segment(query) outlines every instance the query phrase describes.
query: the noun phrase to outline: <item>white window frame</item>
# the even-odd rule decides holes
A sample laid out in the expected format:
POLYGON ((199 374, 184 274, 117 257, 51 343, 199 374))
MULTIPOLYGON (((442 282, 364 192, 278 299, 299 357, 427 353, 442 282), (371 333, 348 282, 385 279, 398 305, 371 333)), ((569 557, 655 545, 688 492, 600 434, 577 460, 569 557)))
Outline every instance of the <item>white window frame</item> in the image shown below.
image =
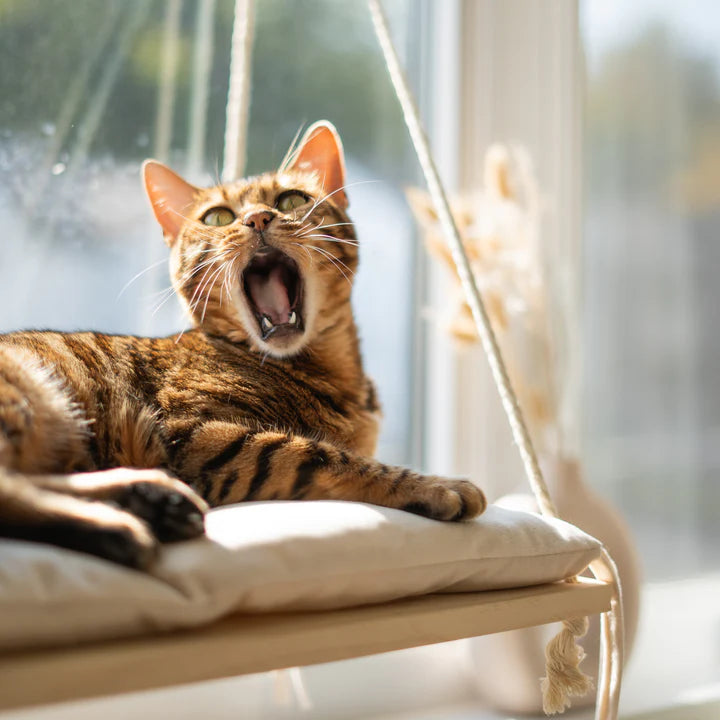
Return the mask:
MULTIPOLYGON (((496 141, 523 144, 532 156, 546 210, 541 234, 562 269, 564 285, 552 297, 564 299, 557 310, 564 313, 573 360, 567 371, 567 402, 560 412, 568 451, 580 452, 579 402, 581 366, 579 328, 581 248, 582 86, 584 74, 580 40, 578 0, 452 0, 431 5, 435 38, 431 78, 432 111, 426 115, 439 169, 449 191, 467 191, 482 182, 484 149, 496 141)), ((441 326, 433 321, 426 324, 424 352, 428 356, 424 390, 423 465, 434 472, 468 475, 486 488, 491 496, 523 488, 523 470, 481 348, 458 352, 441 326)), ((427 292, 432 320, 442 316, 451 286, 443 269, 429 267, 427 292)))

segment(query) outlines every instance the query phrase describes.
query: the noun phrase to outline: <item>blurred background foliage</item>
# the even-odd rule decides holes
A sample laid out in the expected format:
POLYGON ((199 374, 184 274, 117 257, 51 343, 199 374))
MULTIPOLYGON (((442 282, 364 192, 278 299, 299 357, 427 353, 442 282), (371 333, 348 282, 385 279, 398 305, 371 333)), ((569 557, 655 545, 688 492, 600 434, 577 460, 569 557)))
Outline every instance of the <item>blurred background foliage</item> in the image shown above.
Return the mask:
POLYGON ((586 463, 591 477, 604 486, 633 523, 650 577, 677 577, 718 567, 720 479, 720 340, 716 330, 720 291, 716 276, 720 261, 720 48, 718 42, 717 3, 707 0, 687 5, 649 0, 640 6, 617 0, 585 0, 587 60, 584 150, 583 326, 585 353, 585 385, 586 463), (594 31, 593 20, 603 22, 604 36, 594 31))
POLYGON ((709 210, 715 211, 720 203, 720 85, 716 59, 685 44, 670 25, 658 19, 645 26, 637 35, 607 51, 591 74, 592 80, 588 83, 586 153, 593 160, 588 164, 587 189, 593 196, 614 194, 616 177, 610 170, 616 165, 618 157, 623 157, 624 185, 635 193, 637 198, 650 198, 690 212, 709 210), (626 98, 628 102, 618 102, 618 98, 626 98))
MULTIPOLYGON (((170 3, 157 0, 0 0, 0 44, 3 60, 0 66, 0 129, 24 137, 50 136, 59 131, 58 120, 76 84, 82 85, 69 127, 58 150, 58 157, 71 158, 75 147, 84 145, 92 155, 139 160, 153 153, 166 16, 170 3), (87 138, 89 119, 99 112, 102 120, 87 138), (116 61, 117 74, 108 81, 108 69, 116 61)), ((364 3, 339 3, 328 0, 264 0, 257 5, 253 82, 263 100, 252 105, 248 170, 257 172, 282 159, 287 145, 301 125, 323 117, 332 120, 340 130, 349 155, 363 155, 374 142, 382 142, 379 172, 404 162, 406 143, 402 122, 388 122, 388 114, 400 117, 389 83, 377 83, 382 67, 364 3), (379 118, 369 111, 378 104, 386 108, 379 118), (382 132, 373 132, 382 121, 382 132)), ((233 0, 215 0, 213 42, 206 128, 206 165, 213 174, 221 162, 234 5, 233 0)), ((176 110, 173 114, 171 156, 180 157, 188 142, 193 57, 198 0, 186 0, 181 5, 177 68, 173 79, 176 110)))

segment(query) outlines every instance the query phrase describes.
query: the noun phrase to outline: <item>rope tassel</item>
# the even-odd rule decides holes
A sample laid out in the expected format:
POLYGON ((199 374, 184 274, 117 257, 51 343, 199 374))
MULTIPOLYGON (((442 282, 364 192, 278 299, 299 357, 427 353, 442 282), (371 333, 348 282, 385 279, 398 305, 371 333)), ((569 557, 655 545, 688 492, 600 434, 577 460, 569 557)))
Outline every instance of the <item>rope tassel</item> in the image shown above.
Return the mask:
POLYGON ((577 639, 584 636, 588 632, 589 622, 587 617, 567 619, 562 622, 563 628, 548 644, 545 651, 546 665, 546 677, 542 678, 541 685, 543 700, 543 710, 547 715, 561 713, 571 705, 570 696, 585 696, 593 687, 592 680, 580 670, 579 666, 585 656, 583 648, 577 643, 577 639))

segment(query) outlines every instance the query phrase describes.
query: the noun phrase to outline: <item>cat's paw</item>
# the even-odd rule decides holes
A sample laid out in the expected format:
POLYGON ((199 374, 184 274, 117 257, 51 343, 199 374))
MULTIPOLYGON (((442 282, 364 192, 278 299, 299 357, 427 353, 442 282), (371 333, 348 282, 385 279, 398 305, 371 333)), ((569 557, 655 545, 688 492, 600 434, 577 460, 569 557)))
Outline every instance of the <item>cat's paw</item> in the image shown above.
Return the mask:
POLYGON ((157 558, 159 551, 159 543, 147 525, 136 517, 116 510, 101 503, 93 503, 91 522, 63 527, 54 542, 60 545, 91 554, 110 561, 136 569, 147 569, 157 558))
POLYGON ((123 486, 122 490, 113 500, 121 507, 147 523, 160 542, 169 542, 190 539, 204 534, 204 515, 208 509, 207 503, 188 486, 161 470, 139 470, 134 472, 132 480, 123 486))
POLYGON ((486 508, 487 502, 484 494, 477 486, 466 480, 457 480, 431 476, 425 478, 417 499, 404 505, 402 509, 437 520, 448 521, 455 521, 468 520, 481 514, 486 508))

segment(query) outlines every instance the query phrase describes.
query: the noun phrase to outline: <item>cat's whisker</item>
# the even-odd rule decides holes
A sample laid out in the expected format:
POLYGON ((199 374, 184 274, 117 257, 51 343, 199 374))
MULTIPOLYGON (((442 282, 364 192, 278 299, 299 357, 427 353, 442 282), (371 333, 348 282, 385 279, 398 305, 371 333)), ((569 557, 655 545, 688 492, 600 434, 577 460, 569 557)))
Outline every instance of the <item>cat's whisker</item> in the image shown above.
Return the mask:
POLYGON ((127 282, 119 292, 116 298, 116 303, 120 298, 131 285, 138 279, 147 273, 160 265, 163 265, 167 263, 167 259, 163 259, 152 264, 146 268, 135 275, 132 279, 127 282))
POLYGON ((341 261, 330 252, 313 245, 308 245, 307 247, 315 250, 330 261, 334 265, 347 281, 349 285, 353 285, 350 279, 343 270, 341 266, 344 266, 352 276, 354 273, 341 261))
POLYGON ((185 332, 191 330, 192 328, 192 322, 189 323, 185 325, 185 326, 177 336, 175 339, 175 344, 178 344, 182 338, 185 332))
POLYGON ((313 226, 311 222, 307 220, 307 222, 302 223, 295 233, 292 234, 297 237, 300 237, 302 233, 312 230, 313 226))
POLYGON ((200 321, 201 325, 204 321, 209 301, 215 286, 217 279, 224 269, 224 265, 221 265, 217 272, 213 276, 206 293, 205 301, 200 321))
POLYGON ((200 263, 198 263, 191 268, 189 277, 191 277, 200 269, 208 265, 213 263, 224 259, 231 251, 227 250, 219 253, 213 253, 208 259, 204 260, 200 263))
POLYGON ((168 286, 161 289, 148 294, 147 297, 157 299, 164 297, 168 293, 173 291, 174 287, 171 285, 168 286))
POLYGON ((230 297, 228 287, 229 269, 232 265, 232 261, 228 260, 223 263, 223 274, 222 281, 220 287, 220 297, 219 302, 220 308, 222 308, 224 293, 227 292, 229 301, 230 297))
POLYGON ((300 243, 294 242, 290 243, 304 250, 308 256, 310 260, 311 264, 314 264, 313 258, 310 252, 306 246, 300 243))
POLYGON ((318 248, 315 246, 310 246, 324 253, 333 259, 333 260, 341 265, 352 275, 356 274, 347 266, 347 264, 340 259, 324 248, 318 248))
POLYGON ((193 315, 202 297, 202 289, 206 280, 213 269, 214 264, 211 264, 205 271, 202 277, 196 287, 188 303, 188 304, 193 315), (196 299, 197 296, 197 303, 196 299))
POLYGON ((324 234, 308 234, 300 237, 305 238, 318 238, 326 240, 326 241, 349 245, 355 247, 356 247, 360 244, 357 241, 347 240, 324 234))
POLYGON ((321 224, 317 225, 312 228, 314 230, 318 230, 341 226, 351 226, 354 224, 351 222, 337 222, 339 223, 325 224, 321 224))
POLYGON ((193 268, 190 274, 182 283, 184 285, 197 274, 204 267, 208 268, 204 274, 190 300, 188 304, 192 305, 198 291, 202 286, 205 279, 211 270, 213 265, 219 262, 224 262, 228 254, 228 251, 224 251, 214 255, 193 268))
POLYGON ((191 279, 197 275, 200 271, 216 262, 216 256, 193 266, 178 279, 178 283, 182 286, 186 285, 191 279))
POLYGON ((153 318, 167 302, 171 298, 177 293, 174 287, 171 287, 164 298, 164 299, 160 300, 159 302, 152 312, 153 318))
MULTIPOLYGON (((217 271, 203 284, 208 272, 204 275, 199 286, 206 290, 211 282, 210 286, 205 304, 205 309, 207 306, 207 301, 214 285, 214 283, 218 275, 224 268, 226 262, 225 258, 225 254, 222 254, 214 259, 220 265, 217 271)), ((194 313, 202 300, 202 296, 203 290, 200 290, 197 302, 193 308, 193 313, 194 313)), ((212 269, 212 265, 209 270, 210 272, 212 269)), ((204 317, 204 311, 203 313, 203 319, 204 317)))
POLYGON ((225 295, 226 293, 229 304, 232 300, 231 287, 230 281, 234 271, 235 263, 232 258, 224 263, 224 275, 220 293, 220 307, 222 307, 224 293, 225 295))
POLYGON ((362 184, 374 183, 381 182, 378 180, 367 180, 365 181, 357 181, 353 183, 349 183, 341 186, 316 201, 307 213, 303 216, 302 221, 304 222, 318 206, 334 195, 348 188, 362 184))
POLYGON ((288 149, 280 164, 278 171, 279 173, 286 171, 289 166, 295 159, 301 150, 301 146, 298 145, 298 141, 305 126, 305 123, 302 123, 296 132, 288 149))

